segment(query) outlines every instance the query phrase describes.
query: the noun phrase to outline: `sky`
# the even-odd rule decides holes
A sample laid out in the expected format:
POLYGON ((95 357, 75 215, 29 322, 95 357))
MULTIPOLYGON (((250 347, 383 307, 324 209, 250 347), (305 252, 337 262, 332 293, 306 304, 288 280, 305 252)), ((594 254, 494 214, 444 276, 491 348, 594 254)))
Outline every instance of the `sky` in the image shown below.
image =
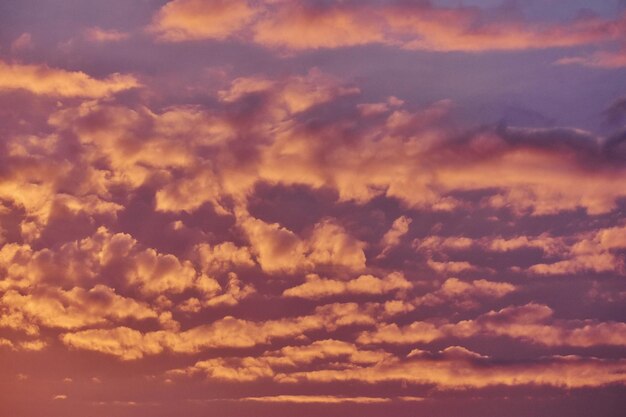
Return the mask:
POLYGON ((626 405, 626 7, 624 0, 114 0, 0 0, 0 415, 13 417, 326 416, 471 417, 622 416, 626 405))

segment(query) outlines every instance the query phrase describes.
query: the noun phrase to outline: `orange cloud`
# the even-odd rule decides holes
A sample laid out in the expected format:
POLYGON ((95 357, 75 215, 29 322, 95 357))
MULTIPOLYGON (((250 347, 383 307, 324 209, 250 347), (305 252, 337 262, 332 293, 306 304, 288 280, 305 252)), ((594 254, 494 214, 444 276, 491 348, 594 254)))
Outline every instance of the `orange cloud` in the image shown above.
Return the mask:
MULTIPOLYGON (((10 322, 13 317, 31 325, 53 328, 72 329, 120 321, 130 318, 138 320, 144 320, 150 318, 158 319, 158 313, 150 308, 147 304, 116 294, 114 289, 101 285, 97 285, 89 291, 76 287, 68 291, 58 289, 34 294, 22 295, 13 290, 6 292, 0 299, 0 305, 6 314, 0 322, 0 327, 5 323, 10 322)), ((25 326, 27 333, 31 333, 30 328, 25 326)), ((14 329, 19 331, 21 325, 14 329)))
POLYGON ((412 219, 405 216, 401 216, 394 221, 390 229, 383 236, 381 240, 380 244, 383 248, 382 252, 380 253, 379 257, 384 257, 392 248, 396 246, 400 243, 400 239, 408 232, 412 219))
POLYGON ((161 41, 175 42, 188 40, 207 39, 224 39, 238 32, 253 18, 257 11, 249 5, 248 0, 174 0, 163 6, 154 18, 149 30, 157 36, 161 41))
POLYGON ((347 281, 320 278, 319 276, 313 274, 307 275, 305 283, 288 289, 283 292, 283 296, 310 299, 319 299, 327 297, 339 295, 354 294, 379 295, 391 292, 408 290, 412 288, 412 284, 403 277, 402 273, 392 273, 381 279, 371 275, 362 275, 357 278, 347 281))
POLYGON ((115 356, 123 360, 135 360, 147 355, 155 355, 167 350, 177 353, 193 354, 211 348, 246 348, 269 343, 276 339, 294 338, 308 332, 323 330, 330 332, 346 326, 374 324, 373 312, 354 303, 330 304, 317 307, 313 314, 259 322, 250 321, 227 316, 210 324, 206 324, 178 332, 176 323, 165 323, 169 329, 143 333, 137 330, 124 326, 107 329, 89 329, 60 335, 60 339, 65 345, 75 348, 94 351, 115 356))
POLYGON ((571 274, 583 271, 603 272, 612 271, 624 273, 624 259, 615 252, 617 250, 626 248, 626 240, 623 236, 626 231, 626 227, 622 226, 618 226, 576 236, 575 242, 568 246, 564 245, 565 249, 561 253, 563 260, 548 264, 537 264, 530 267, 529 271, 536 274, 545 275, 571 274))
POLYGON ((386 42, 385 35, 377 23, 376 15, 366 10, 357 10, 340 7, 332 7, 308 8, 294 1, 295 5, 283 3, 276 7, 273 13, 267 15, 254 26, 253 40, 261 45, 298 50, 324 48, 333 48, 386 42))
POLYGON ((347 397, 327 395, 279 395, 277 396, 253 397, 246 397, 239 400, 242 401, 260 402, 271 403, 278 403, 315 404, 337 404, 346 403, 367 404, 386 403, 394 401, 420 401, 424 398, 414 397, 385 398, 381 397, 347 397))
POLYGON ((365 244, 352 237, 339 225, 329 219, 316 224, 309 236, 304 240, 289 230, 277 224, 270 224, 243 214, 240 225, 250 241, 251 249, 255 254, 262 269, 267 272, 274 272, 281 271, 291 273, 302 270, 311 270, 317 265, 330 265, 351 270, 361 270, 365 268, 365 255, 363 251, 365 244))
POLYGON ((277 375, 277 370, 296 369, 313 364, 328 363, 335 363, 338 367, 338 360, 346 361, 345 368, 354 365, 372 365, 390 359, 392 355, 384 351, 360 350, 353 344, 333 339, 317 340, 309 345, 295 346, 286 346, 277 351, 268 351, 257 357, 229 358, 218 358, 198 362, 189 368, 169 370, 166 375, 179 376, 185 375, 190 376, 199 374, 211 379, 244 382, 254 381, 260 379, 271 379, 277 375))
POLYGON ((517 286, 504 282, 494 282, 481 279, 468 282, 462 281, 457 278, 448 278, 439 289, 433 292, 417 298, 412 302, 417 306, 423 305, 428 306, 440 305, 446 303, 450 303, 456 306, 469 309, 479 307, 481 299, 490 298, 500 298, 518 290, 517 286))
POLYGON ((179 41, 205 39, 222 39, 236 35, 245 40, 269 47, 295 51, 323 48, 335 48, 374 44, 382 44, 417 50, 479 52, 483 51, 539 49, 606 43, 621 39, 624 33, 622 16, 612 20, 590 17, 560 24, 531 24, 523 21, 489 17, 478 7, 439 7, 426 2, 415 4, 378 4, 363 2, 356 5, 328 4, 309 5, 304 2, 265 1, 252 4, 246 1, 226 2, 215 0, 204 2, 197 0, 174 0, 162 7, 155 17, 150 29, 160 40, 179 41))
POLYGON ((583 358, 571 356, 557 357, 534 363, 489 364, 488 359, 460 347, 448 347, 437 355, 430 355, 420 352, 414 352, 409 359, 385 362, 369 367, 355 367, 341 370, 327 369, 276 375, 276 380, 286 383, 294 383, 306 381, 319 383, 360 382, 372 384, 393 381, 403 381, 407 383, 433 385, 441 389, 456 389, 479 388, 502 385, 507 386, 534 385, 568 388, 597 387, 612 384, 622 384, 626 383, 622 375, 625 366, 624 361, 615 361, 583 358))
POLYGON ((90 103, 56 112, 49 121, 58 131, 75 133, 85 148, 85 162, 106 160, 108 169, 95 170, 91 163, 90 190, 104 196, 109 188, 123 186, 134 189, 146 183, 159 184, 156 199, 158 210, 166 212, 194 211, 210 202, 220 214, 233 213, 232 202, 241 210, 257 183, 307 185, 314 188, 328 187, 337 191, 341 200, 363 203, 382 195, 400 200, 409 207, 451 211, 463 203, 451 195, 459 191, 492 190, 494 194, 484 199, 482 204, 496 208, 508 208, 519 214, 548 215, 581 207, 591 214, 607 213, 615 208, 617 199, 626 194, 624 184, 617 179, 622 168, 599 164, 601 141, 586 132, 560 129, 494 129, 478 132, 462 143, 449 139, 454 133, 441 124, 450 108, 450 102, 439 102, 418 111, 395 110, 383 118, 369 118, 353 122, 326 123, 314 128, 301 122, 296 115, 358 91, 314 70, 305 76, 262 82, 255 78, 254 87, 241 87, 242 80, 219 93, 220 99, 237 104, 249 94, 263 94, 266 100, 257 113, 248 115, 253 121, 250 133, 260 139, 246 145, 250 154, 244 165, 236 153, 236 123, 223 115, 194 108, 176 107, 158 115, 145 108, 136 109, 90 103), (588 150, 576 148, 577 141, 589 143, 588 150), (186 147, 179 146, 181 137, 189 138, 186 147), (210 163, 206 160, 205 149, 210 149, 210 163), (579 187, 568 187, 574 181, 579 187))
POLYGON ((115 74, 103 79, 95 79, 82 72, 69 71, 36 65, 10 64, 0 61, 0 90, 25 90, 34 94, 61 97, 104 98, 119 92, 139 87, 140 83, 133 75, 115 74))
POLYGON ((550 346, 573 346, 580 347, 603 346, 626 346, 626 323, 569 320, 556 320, 552 318, 553 310, 546 306, 531 303, 524 306, 506 308, 484 314, 473 320, 466 320, 455 323, 436 324, 428 322, 417 322, 401 327, 394 323, 381 325, 374 331, 361 333, 357 340, 361 344, 406 344, 425 343, 451 336, 462 338, 478 336, 504 336, 527 342, 550 346))

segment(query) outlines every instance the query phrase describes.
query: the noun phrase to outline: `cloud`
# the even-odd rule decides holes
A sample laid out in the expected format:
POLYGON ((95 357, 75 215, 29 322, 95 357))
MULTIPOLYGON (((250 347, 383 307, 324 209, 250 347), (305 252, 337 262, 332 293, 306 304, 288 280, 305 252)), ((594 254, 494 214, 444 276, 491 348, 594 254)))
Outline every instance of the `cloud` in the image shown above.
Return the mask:
POLYGON ((533 363, 518 363, 491 364, 488 359, 462 348, 450 347, 436 355, 414 354, 410 359, 385 362, 369 367, 358 367, 338 370, 328 369, 279 375, 275 378, 284 383, 311 382, 319 383, 358 382, 373 384, 393 381, 436 386, 440 389, 455 389, 482 388, 492 386, 550 386, 566 388, 597 387, 613 384, 624 384, 621 374, 624 369, 624 361, 616 361, 583 358, 572 356, 551 358, 533 363))
POLYGON ((542 49, 606 43, 620 39, 623 34, 623 16, 612 20, 589 16, 565 23, 532 23, 491 14, 477 7, 444 7, 434 5, 430 2, 404 3, 379 3, 370 1, 334 3, 319 3, 303 1, 289 2, 280 1, 250 2, 239 0, 235 2, 186 0, 174 0, 163 6, 155 16, 150 30, 161 40, 182 41, 205 39, 223 39, 233 36, 268 47, 296 51, 324 48, 336 48, 378 44, 416 50, 480 52, 484 51, 542 49))
POLYGON ((85 33, 88 39, 93 42, 119 42, 129 38, 131 36, 127 33, 112 29, 103 29, 96 26, 86 30, 85 33))
POLYGON ((252 267, 256 264, 253 259, 248 247, 238 247, 232 242, 227 241, 213 246, 206 243, 199 244, 193 249, 196 253, 203 271, 210 275, 229 271, 231 268, 252 267))
MULTIPOLYGON (((459 134, 444 123, 452 105, 447 100, 415 111, 394 108, 382 117, 365 117, 352 120, 330 119, 320 123, 308 123, 300 116, 321 106, 333 108, 336 102, 358 91, 319 71, 312 71, 303 76, 291 76, 281 80, 262 77, 237 81, 217 95, 229 106, 246 109, 239 117, 246 120, 246 131, 257 139, 244 145, 242 136, 235 133, 242 123, 218 112, 191 107, 174 107, 157 114, 144 107, 133 108, 95 103, 87 103, 53 113, 50 124, 64 134, 75 134, 83 146, 85 161, 105 161, 106 169, 90 170, 91 188, 101 196, 112 188, 122 186, 134 189, 146 184, 157 184, 156 203, 158 211, 193 213, 209 202, 222 216, 233 212, 234 204, 240 212, 257 184, 305 185, 315 189, 328 188, 336 190, 341 201, 364 203, 381 196, 402 201, 407 207, 452 211, 464 203, 458 199, 457 192, 491 190, 481 203, 496 209, 510 209, 518 214, 547 215, 582 208, 594 215, 610 212, 626 192, 623 184, 616 179, 624 168, 613 160, 608 165, 602 139, 580 130, 552 129, 489 128, 459 134), (177 146, 181 137, 189 138, 185 147, 177 146), (250 99, 259 94, 262 101, 250 99), (568 187, 574 181, 579 187, 568 187)), ((251 227, 252 222, 239 220, 242 227, 251 227)))
POLYGON ((89 98, 103 98, 108 97, 119 92, 139 87, 140 83, 133 75, 114 74, 102 79, 96 79, 82 72, 51 68, 46 66, 36 65, 10 64, 0 61, 0 91, 13 90, 25 90, 34 94, 70 98, 76 97, 89 98))
POLYGON ((365 244, 350 236, 341 226, 330 219, 326 219, 316 224, 307 238, 303 239, 291 231, 275 223, 271 224, 266 223, 261 220, 245 215, 240 222, 240 226, 246 234, 251 244, 251 249, 255 254, 262 269, 267 272, 280 272, 293 273, 303 270, 310 270, 319 265, 324 265, 351 270, 364 270, 366 259, 363 250, 365 244))
POLYGON ((417 306, 434 306, 449 303, 458 307, 470 309, 479 307, 484 299, 493 298, 501 298, 518 290, 517 286, 504 282, 495 282, 482 279, 467 282, 459 280, 458 278, 448 278, 443 283, 439 289, 433 292, 417 298, 412 302, 417 306))
POLYGON ((301 1, 294 4, 281 3, 271 14, 265 16, 253 28, 254 33, 253 38, 255 42, 265 46, 291 49, 296 50, 343 47, 386 42, 385 34, 376 23, 377 16, 366 9, 358 9, 336 6, 306 7, 301 1))
POLYGON ((316 404, 334 404, 347 403, 366 404, 385 403, 393 401, 389 398, 373 397, 346 397, 327 395, 280 395, 276 396, 254 397, 247 397, 240 399, 240 401, 276 403, 316 404))
POLYGON ((544 305, 530 303, 524 306, 507 307, 501 310, 488 312, 473 320, 465 320, 455 323, 447 323, 437 324, 429 322, 417 322, 401 327, 394 323, 379 325, 375 331, 362 332, 357 341, 362 344, 404 344, 427 343, 448 337, 467 338, 479 336, 484 337, 509 337, 520 341, 548 346, 568 346, 581 347, 604 346, 626 346, 626 324, 619 322, 606 322, 571 320, 553 320, 553 310, 544 305))
MULTIPOLYGON (((492 362, 490 357, 481 355, 459 346, 452 346, 435 353, 413 350, 404 360, 387 355, 369 364, 352 364, 338 369, 329 362, 319 364, 317 369, 302 371, 283 368, 282 372, 273 370, 284 366, 284 358, 274 357, 275 353, 267 353, 258 358, 249 357, 229 360, 215 359, 199 362, 189 369, 168 371, 168 375, 177 376, 201 373, 212 379, 244 382, 273 379, 281 384, 292 384, 305 381, 324 384, 343 382, 360 382, 370 384, 379 384, 392 381, 423 385, 431 385, 443 390, 454 389, 481 388, 492 386, 516 386, 531 385, 570 388, 595 387, 611 384, 622 384, 623 380, 619 375, 625 364, 619 360, 603 360, 569 356, 555 356, 532 362, 492 362)), ((407 397, 399 400, 417 401, 421 398, 407 397)), ((283 401, 277 398, 268 401, 283 401)))
POLYGON ((338 359, 348 363, 343 366, 360 365, 372 365, 389 359, 393 356, 385 351, 360 350, 354 344, 332 339, 317 340, 309 345, 291 346, 286 346, 276 351, 267 351, 257 357, 229 358, 219 358, 196 362, 193 366, 182 369, 175 369, 168 371, 166 375, 177 376, 191 376, 199 374, 211 379, 228 381, 247 382, 263 379, 268 380, 274 378, 279 370, 296 369, 313 364, 322 364, 335 363, 338 367, 338 359))
POLYGON ((612 271, 619 273, 624 273, 624 259, 616 253, 616 250, 626 248, 626 241, 623 236, 626 231, 626 227, 622 226, 617 226, 611 228, 597 230, 599 231, 579 235, 574 242, 562 252, 563 260, 552 263, 543 263, 534 265, 529 268, 529 271, 536 274, 547 275, 574 274, 578 272, 595 272, 599 273, 603 272, 612 271))
POLYGON ((561 65, 579 65, 587 67, 606 69, 617 69, 626 67, 626 52, 622 50, 622 51, 613 52, 605 51, 599 51, 587 56, 575 56, 562 58, 556 61, 556 64, 561 65))
POLYGON ((170 42, 203 39, 224 39, 238 32, 252 19, 256 12, 254 8, 249 5, 247 0, 237 0, 233 1, 223 0, 174 0, 163 6, 155 16, 149 30, 156 35, 159 40, 170 42))
POLYGON ((31 34, 27 32, 22 34, 11 43, 11 51, 19 51, 31 49, 33 48, 33 39, 31 34))
POLYGON ((10 326, 17 330, 23 329, 23 324, 27 324, 26 333, 32 333, 27 325, 31 324, 52 328, 73 329, 112 322, 118 322, 131 318, 136 320, 157 319, 159 315, 146 304, 130 298, 126 298, 115 293, 114 289, 101 285, 97 285, 89 291, 76 287, 66 292, 59 289, 25 295, 20 294, 14 290, 7 291, 0 299, 0 305, 6 314, 0 323, 10 323, 14 317, 14 323, 20 326, 10 326))
POLYGON ((383 236, 381 240, 380 244, 383 248, 382 252, 380 253, 379 257, 383 257, 392 249, 400 243, 401 237, 405 235, 409 231, 409 227, 412 221, 413 220, 405 216, 401 216, 394 221, 390 229, 383 236))
POLYGON ((288 289, 283 292, 283 296, 309 299, 319 299, 333 296, 350 294, 379 295, 391 292, 408 290, 412 288, 412 284, 403 277, 402 273, 392 273, 381 279, 371 275, 362 275, 357 278, 347 281, 320 278, 318 275, 307 275, 305 283, 288 289))
POLYGON ((107 329, 89 329, 60 335, 61 341, 69 347, 93 351, 115 356, 123 360, 136 360, 148 355, 157 355, 167 350, 177 353, 191 354, 214 348, 248 348, 269 343, 276 339, 294 338, 308 332, 324 330, 328 332, 332 332, 342 327, 360 325, 371 325, 375 322, 370 311, 361 308, 355 303, 335 304, 318 306, 313 314, 259 322, 240 319, 230 316, 224 317, 210 324, 204 324, 181 332, 174 329, 161 330, 143 333, 137 330, 124 326, 107 329))

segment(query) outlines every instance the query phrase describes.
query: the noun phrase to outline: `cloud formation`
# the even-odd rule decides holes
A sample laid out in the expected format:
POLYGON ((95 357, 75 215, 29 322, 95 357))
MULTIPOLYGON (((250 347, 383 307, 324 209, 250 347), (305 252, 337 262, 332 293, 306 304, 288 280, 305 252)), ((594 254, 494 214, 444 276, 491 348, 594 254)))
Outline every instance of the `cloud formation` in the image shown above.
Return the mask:
POLYGON ((179 0, 156 2, 58 2, 24 2, 0 9, 0 208, 0 415, 150 416, 180 414, 197 417, 217 412, 226 417, 304 415, 422 415, 490 417, 498 413, 525 417, 546 413, 576 417, 593 408, 599 416, 616 417, 624 407, 626 323, 623 313, 626 248, 626 144, 620 50, 625 32, 623 7, 601 0, 578 11, 579 2, 509 2, 389 1, 179 0))
POLYGON ((566 23, 538 24, 508 17, 503 13, 493 16, 480 8, 463 6, 451 7, 440 6, 428 1, 412 3, 363 1, 331 2, 298 1, 294 2, 274 1, 253 2, 242 0, 233 2, 186 0, 174 0, 163 6, 155 16, 150 30, 161 40, 176 42, 204 39, 221 39, 236 37, 268 47, 298 51, 313 49, 350 47, 372 44, 380 44, 415 50, 480 52, 485 51, 557 48, 599 44, 620 40, 624 33, 623 15, 612 19, 603 19, 596 16, 587 16, 566 23))

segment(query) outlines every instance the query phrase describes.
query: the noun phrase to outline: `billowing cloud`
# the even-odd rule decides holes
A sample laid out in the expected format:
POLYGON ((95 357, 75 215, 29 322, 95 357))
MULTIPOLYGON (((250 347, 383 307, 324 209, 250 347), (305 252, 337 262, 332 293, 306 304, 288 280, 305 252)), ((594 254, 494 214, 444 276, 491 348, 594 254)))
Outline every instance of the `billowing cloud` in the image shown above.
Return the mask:
POLYGON ((157 2, 72 2, 48 2, 18 2, 0 10, 0 228, 0 414, 68 417, 68 412, 92 416, 174 414, 273 415, 459 415, 493 417, 494 413, 527 416, 540 414, 571 415, 593 408, 601 416, 618 417, 626 382, 626 325, 623 314, 626 249, 626 145, 621 48, 625 32, 623 8, 612 1, 582 2, 416 1, 169 0, 157 2))
POLYGON ((251 242, 252 251, 256 254, 259 263, 263 270, 270 272, 276 271, 293 272, 310 269, 317 265, 331 265, 356 270, 363 270, 365 266, 364 244, 346 233, 342 227, 329 219, 316 224, 308 238, 303 239, 287 229, 277 224, 268 224, 258 219, 246 217, 242 222, 242 227, 251 242))

